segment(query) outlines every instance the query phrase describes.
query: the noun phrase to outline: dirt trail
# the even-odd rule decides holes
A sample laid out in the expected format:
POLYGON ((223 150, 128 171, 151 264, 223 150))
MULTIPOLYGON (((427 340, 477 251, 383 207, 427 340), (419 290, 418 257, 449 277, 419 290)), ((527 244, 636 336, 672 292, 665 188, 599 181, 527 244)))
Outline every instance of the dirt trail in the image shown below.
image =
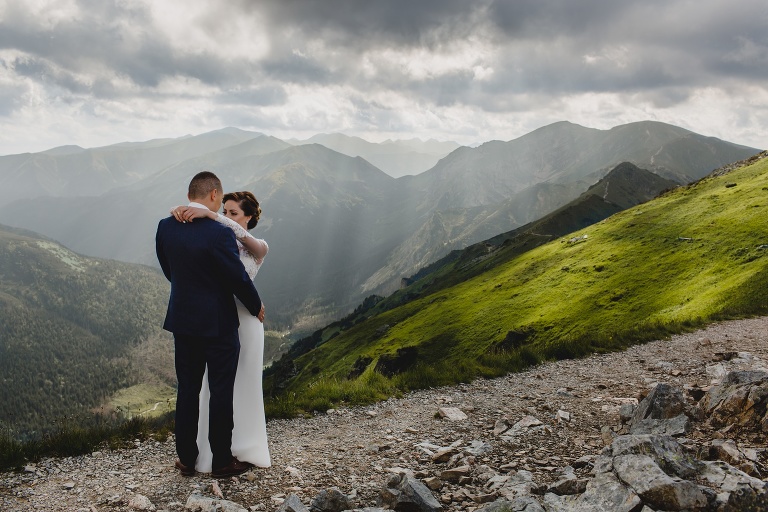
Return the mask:
MULTIPOLYGON (((287 493, 297 493, 307 504, 320 490, 334 486, 351 495, 359 507, 374 506, 379 491, 392 472, 407 470, 422 478, 439 474, 446 465, 433 462, 423 446, 446 446, 459 440, 468 445, 473 440, 489 443, 493 450, 472 460, 475 465, 486 465, 492 470, 528 469, 539 484, 554 481, 557 471, 583 456, 598 454, 604 444, 600 429, 617 426, 619 404, 638 397, 658 381, 680 386, 706 386, 725 371, 736 368, 765 368, 768 364, 768 317, 717 323, 706 329, 640 345, 622 352, 544 364, 517 374, 491 380, 478 380, 469 384, 415 392, 368 407, 344 408, 304 419, 270 421, 267 427, 274 466, 237 479, 219 482, 224 497, 252 510, 274 510, 287 493), (514 446, 493 435, 494 424, 504 417, 514 422, 529 414, 548 426, 534 437, 522 439, 514 446), (440 420, 436 414, 440 407, 459 407, 469 418, 459 421, 440 420), (557 420, 558 410, 570 413, 570 422, 557 420)), ((173 470, 175 455, 172 441, 136 443, 136 449, 98 452, 82 457, 42 460, 23 472, 0 474, 0 511, 44 510, 101 511, 136 510, 128 505, 137 493, 147 497, 158 510, 181 510, 189 495, 196 490, 210 495, 212 480, 206 474, 184 479, 173 470)), ((483 492, 479 489, 446 485, 434 493, 444 501, 444 510, 473 510, 481 506, 463 495, 483 492)), ((734 431, 728 433, 741 445, 763 448, 766 440, 757 434, 741 435, 734 431)), ((724 434, 699 427, 689 435, 692 443, 701 443, 724 434)))

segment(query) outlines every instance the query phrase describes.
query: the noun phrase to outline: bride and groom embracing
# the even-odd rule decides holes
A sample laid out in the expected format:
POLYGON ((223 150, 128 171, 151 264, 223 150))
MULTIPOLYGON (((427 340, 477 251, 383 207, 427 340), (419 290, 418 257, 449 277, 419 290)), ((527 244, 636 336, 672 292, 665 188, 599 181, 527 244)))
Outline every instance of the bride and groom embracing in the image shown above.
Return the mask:
POLYGON ((194 176, 189 185, 189 205, 173 208, 171 216, 159 222, 156 237, 156 253, 162 269, 171 286, 168 308, 163 327, 174 335, 176 375, 178 380, 175 435, 178 458, 174 464, 183 476, 193 476, 196 471, 209 472, 218 479, 241 474, 255 466, 268 467, 271 463, 267 444, 261 380, 264 338, 264 306, 252 282, 269 248, 265 242, 250 235, 247 230, 255 227, 261 211, 255 197, 249 192, 223 193, 221 182, 215 174, 205 171, 194 176), (216 214, 223 202, 224 215, 216 214))

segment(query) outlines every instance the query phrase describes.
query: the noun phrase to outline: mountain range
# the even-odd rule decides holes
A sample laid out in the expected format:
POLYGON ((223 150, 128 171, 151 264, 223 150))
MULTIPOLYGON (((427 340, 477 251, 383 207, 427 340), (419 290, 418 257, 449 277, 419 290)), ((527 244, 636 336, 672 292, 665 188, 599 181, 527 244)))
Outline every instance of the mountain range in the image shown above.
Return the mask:
POLYGON ((367 403, 410 389, 439 386, 516 371, 545 360, 579 357, 592 352, 613 350, 687 330, 721 319, 768 313, 768 240, 765 211, 768 206, 768 151, 684 186, 666 190, 670 182, 629 164, 621 164, 576 201, 536 222, 453 253, 413 276, 404 288, 387 298, 369 296, 352 314, 299 341, 265 373, 265 389, 273 395, 268 410, 277 415, 328 409, 345 403, 367 403), (661 189, 661 195, 647 202, 627 195, 626 190, 645 190, 645 198, 661 189))
POLYGON ((319 134, 304 140, 291 139, 286 141, 294 145, 309 144, 319 144, 333 150, 353 157, 360 156, 391 176, 396 178, 406 175, 415 175, 433 167, 438 161, 460 146, 456 142, 431 140, 423 141, 418 139, 404 140, 387 140, 381 143, 372 143, 358 137, 352 137, 341 134, 319 134))
POLYGON ((626 162, 617 166, 598 182, 574 200, 537 220, 513 230, 492 237, 463 249, 457 249, 440 259, 422 268, 412 276, 402 280, 400 290, 386 297, 369 296, 351 315, 315 331, 312 335, 297 341, 267 373, 287 377, 293 374, 292 368, 298 358, 346 329, 371 317, 468 280, 554 239, 602 221, 614 214, 652 199, 664 192, 677 187, 677 183, 626 162))
MULTIPOLYGON (((573 200, 623 160, 684 184, 722 165, 752 155, 758 150, 699 135, 681 128, 654 122, 640 122, 601 131, 564 122, 546 126, 510 142, 491 141, 475 148, 459 147, 440 159, 432 168, 413 176, 392 177, 361 156, 345 154, 310 140, 291 143, 257 133, 228 129, 192 137, 116 145, 91 150, 60 148, 41 154, 0 157, 0 184, 19 192, 24 199, 0 205, 0 218, 7 224, 30 229, 57 240, 78 253, 156 266, 153 239, 156 223, 175 204, 184 204, 187 180, 204 167, 218 172, 227 190, 242 189, 252 190, 262 203, 263 217, 253 234, 269 241, 270 253, 256 283, 270 308, 272 328, 291 328, 307 332, 350 311, 368 294, 388 294, 399 288, 401 279, 453 251, 534 221, 573 200), (31 197, 36 208, 28 208, 31 197)), ((375 149, 354 139, 337 136, 318 136, 316 140, 356 153, 375 149)), ((413 151, 430 154, 433 143, 411 141, 413 151)))

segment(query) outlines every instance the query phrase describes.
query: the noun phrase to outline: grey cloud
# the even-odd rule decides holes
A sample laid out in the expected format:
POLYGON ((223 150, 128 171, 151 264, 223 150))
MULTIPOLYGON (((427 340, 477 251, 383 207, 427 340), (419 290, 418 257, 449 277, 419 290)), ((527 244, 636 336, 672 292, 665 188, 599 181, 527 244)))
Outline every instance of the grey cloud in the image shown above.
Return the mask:
POLYGON ((0 117, 8 117, 21 108, 23 102, 22 98, 29 92, 27 87, 21 84, 0 88, 0 117))
POLYGON ((438 31, 446 40, 461 35, 472 23, 473 13, 487 5, 487 0, 468 2, 464 0, 396 0, 369 2, 361 2, 357 0, 325 0, 321 2, 310 0, 270 0, 259 2, 241 0, 244 9, 260 8, 270 21, 269 26, 282 30, 286 27, 298 27, 308 39, 323 37, 343 44, 350 41, 360 48, 368 48, 372 45, 384 44, 399 45, 424 45, 434 41, 429 35, 438 31))
POLYGON ((278 85, 269 85, 259 87, 231 89, 224 92, 217 98, 219 102, 225 104, 242 104, 256 106, 266 106, 280 104, 284 103, 287 98, 287 94, 284 88, 278 85))
POLYGON ((439 106, 467 103, 492 111, 517 110, 525 95, 542 99, 583 92, 646 93, 658 105, 672 105, 687 98, 678 91, 697 86, 718 86, 740 80, 762 85, 768 80, 768 34, 765 30, 768 9, 762 0, 743 0, 726 4, 719 0, 702 0, 693 7, 680 1, 528 0, 399 0, 372 2, 353 0, 241 0, 221 3, 199 22, 215 38, 225 38, 232 19, 252 20, 254 33, 267 34, 272 49, 264 59, 230 59, 213 48, 205 54, 184 52, 161 31, 132 31, 150 24, 150 13, 141 4, 96 0, 80 0, 85 14, 78 19, 61 22, 51 31, 29 16, 20 0, 9 2, 0 25, 0 48, 18 49, 31 57, 16 61, 15 72, 45 84, 58 86, 74 95, 91 94, 99 98, 159 94, 154 90, 166 77, 188 77, 221 89, 215 100, 223 104, 270 105, 287 101, 281 82, 324 85, 341 84, 365 94, 387 89, 411 96, 415 101, 439 106), (485 81, 475 80, 471 69, 454 69, 442 76, 414 79, 394 63, 374 62, 373 78, 359 70, 369 51, 392 48, 447 52, 455 43, 477 41, 492 45, 496 54, 483 56, 495 74, 485 81), (585 55, 599 56, 618 48, 625 53, 625 63, 605 59, 586 64, 585 55), (137 87, 122 88, 114 77, 128 77, 137 87))
MULTIPOLYGON (((34 56, 38 63, 44 60, 54 63, 63 70, 57 77, 80 75, 92 77, 106 72, 128 77, 139 87, 156 87, 165 77, 178 75, 195 78, 206 84, 233 83, 250 78, 247 67, 236 61, 225 62, 220 56, 187 54, 176 51, 171 41, 161 33, 140 32, 138 37, 123 28, 149 25, 149 13, 136 8, 127 7, 121 2, 85 2, 85 15, 78 19, 59 22, 52 31, 41 26, 21 8, 9 9, 4 19, 0 21, 0 48, 15 49, 34 56)), ((69 88, 74 84, 61 83, 62 87, 69 88)), ((101 91, 106 93, 110 89, 101 87, 101 91)))
POLYGON ((325 84, 334 81, 340 81, 342 77, 334 76, 329 68, 329 64, 323 65, 323 63, 311 59, 288 53, 278 56, 274 56, 262 62, 261 67, 264 73, 274 79, 283 80, 294 83, 308 83, 325 84))

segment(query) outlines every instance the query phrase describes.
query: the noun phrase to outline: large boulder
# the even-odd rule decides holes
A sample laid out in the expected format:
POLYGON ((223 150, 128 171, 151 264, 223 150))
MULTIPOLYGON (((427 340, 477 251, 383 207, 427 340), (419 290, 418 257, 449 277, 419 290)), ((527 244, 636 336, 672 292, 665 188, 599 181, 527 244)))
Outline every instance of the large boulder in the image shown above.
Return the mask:
POLYGON ((605 448, 594 466, 595 478, 589 481, 583 494, 576 496, 558 496, 552 492, 545 495, 544 506, 548 512, 579 512, 656 510, 677 511, 710 511, 726 512, 768 510, 768 483, 752 477, 722 461, 701 461, 694 458, 672 437, 654 435, 618 436, 610 446, 605 448))
POLYGON ((700 508, 707 505, 707 496, 695 483, 675 476, 671 476, 664 472, 656 463, 654 459, 646 455, 623 455, 615 458, 613 464, 617 477, 634 491, 644 503, 661 510, 683 510, 700 508))
POLYGON ((665 383, 659 383, 651 391, 639 404, 633 413, 629 421, 629 429, 632 434, 647 434, 684 435, 689 429, 689 421, 685 413, 687 406, 685 397, 680 389, 665 383))
POLYGON ((720 384, 712 387, 702 400, 702 406, 710 418, 711 424, 716 427, 720 427, 731 424, 758 429, 768 433, 768 414, 766 410, 768 405, 768 373, 763 371, 734 371, 727 374, 720 384))
POLYGON ((718 493, 712 509, 720 512, 757 511, 768 510, 768 483, 752 477, 722 461, 705 461, 700 475, 701 479, 717 489, 718 493))

